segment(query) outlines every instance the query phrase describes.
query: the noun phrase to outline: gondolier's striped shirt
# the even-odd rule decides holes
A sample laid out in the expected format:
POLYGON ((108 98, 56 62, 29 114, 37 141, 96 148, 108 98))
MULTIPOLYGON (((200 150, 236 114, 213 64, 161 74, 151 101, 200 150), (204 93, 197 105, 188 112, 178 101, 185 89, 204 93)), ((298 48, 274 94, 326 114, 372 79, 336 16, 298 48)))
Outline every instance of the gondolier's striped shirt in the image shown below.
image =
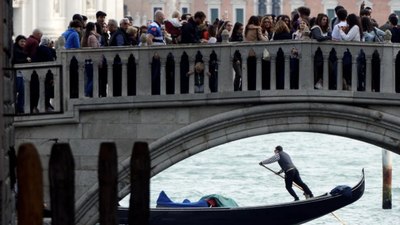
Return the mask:
POLYGON ((264 161, 261 162, 264 164, 270 164, 276 162, 280 159, 280 154, 278 153, 269 158, 264 160, 264 161))
POLYGON ((278 162, 280 166, 285 173, 296 168, 293 163, 289 155, 286 153, 282 151, 278 153, 277 153, 271 157, 261 162, 264 164, 269 164, 274 162, 278 162))

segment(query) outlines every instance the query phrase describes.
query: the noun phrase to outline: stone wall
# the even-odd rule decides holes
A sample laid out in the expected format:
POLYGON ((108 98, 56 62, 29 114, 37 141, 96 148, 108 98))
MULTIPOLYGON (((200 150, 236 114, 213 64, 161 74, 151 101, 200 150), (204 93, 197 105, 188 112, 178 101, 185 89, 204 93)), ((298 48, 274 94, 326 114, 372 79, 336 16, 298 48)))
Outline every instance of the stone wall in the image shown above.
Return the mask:
POLYGON ((15 224, 14 217, 15 213, 14 202, 14 198, 11 189, 10 171, 8 154, 11 146, 15 145, 14 144, 13 116, 6 116, 12 114, 14 110, 13 104, 12 71, 6 69, 11 67, 10 63, 12 40, 11 41, 12 31, 12 23, 13 25, 12 16, 12 0, 6 0, 0 2, 0 12, 2 23, 0 23, 0 33, 1 31, 0 40, 0 70, 1 75, 0 80, 0 102, 3 102, 3 107, 0 107, 0 115, 6 115, 1 117, 0 118, 0 127, 5 127, 0 130, 0 175, 0 224, 8 225, 9 224, 15 224))

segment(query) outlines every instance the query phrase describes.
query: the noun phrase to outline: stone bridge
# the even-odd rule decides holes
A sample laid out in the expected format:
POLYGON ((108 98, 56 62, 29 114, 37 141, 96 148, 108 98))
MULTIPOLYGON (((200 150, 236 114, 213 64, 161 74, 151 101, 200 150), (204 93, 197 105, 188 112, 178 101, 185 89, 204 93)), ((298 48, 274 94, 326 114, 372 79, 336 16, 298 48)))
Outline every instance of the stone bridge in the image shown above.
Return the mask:
MULTIPOLYGON (((117 144, 119 159, 119 195, 121 199, 128 194, 130 153, 135 141, 145 141, 149 143, 151 154, 152 176, 174 164, 209 148, 236 140, 257 135, 290 131, 316 132, 343 136, 373 144, 400 155, 400 47, 392 44, 380 44, 298 41, 263 43, 228 43, 213 45, 180 45, 136 48, 130 47, 69 50, 58 50, 57 62, 20 65, 15 66, 15 73, 24 76, 24 113, 14 114, 16 145, 30 141, 39 149, 46 178, 51 145, 56 141, 69 143, 74 154, 76 173, 76 224, 87 225, 96 223, 98 219, 97 200, 97 159, 100 143, 112 141, 117 144), (187 74, 194 70, 195 62, 204 61, 204 92, 198 94, 194 84, 199 77, 187 74), (46 112, 46 102, 50 97, 54 110, 46 112), (37 107, 39 112, 33 111, 37 107)), ((49 202, 48 181, 45 177, 45 201, 49 202)), ((13 87, 13 79, 4 81, 7 89, 13 87)))

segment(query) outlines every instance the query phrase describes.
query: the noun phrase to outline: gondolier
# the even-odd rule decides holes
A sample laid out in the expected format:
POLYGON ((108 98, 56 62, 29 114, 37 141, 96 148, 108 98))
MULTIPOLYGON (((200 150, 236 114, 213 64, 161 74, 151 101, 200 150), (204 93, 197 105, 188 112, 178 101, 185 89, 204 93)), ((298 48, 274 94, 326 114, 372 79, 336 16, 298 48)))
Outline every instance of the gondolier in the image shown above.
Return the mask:
POLYGON ((281 146, 277 146, 274 151, 276 153, 273 156, 260 162, 259 165, 270 164, 276 162, 280 165, 281 169, 282 170, 277 173, 279 174, 283 172, 285 172, 285 184, 286 188, 290 194, 294 197, 295 201, 299 201, 299 198, 295 192, 292 187, 293 183, 294 182, 302 188, 307 199, 308 198, 313 197, 313 195, 311 191, 307 185, 303 182, 300 176, 299 172, 293 163, 290 156, 285 152, 284 152, 282 147, 281 146))
MULTIPOLYGON (((208 203, 198 204, 203 198, 209 199, 209 196, 217 197, 214 195, 203 196, 198 202, 191 202, 187 198, 182 202, 173 202, 165 193, 159 196, 156 207, 150 209, 149 225, 247 225, 262 224, 283 225, 302 224, 327 214, 353 203, 362 197, 365 189, 365 178, 363 169, 361 179, 356 185, 352 187, 349 193, 349 186, 343 185, 337 186, 329 192, 304 201, 287 202, 269 205, 245 206, 235 206, 231 204, 228 207, 224 202, 224 206, 219 205, 218 200, 216 206, 210 208, 208 203)), ((119 207, 118 214, 119 224, 129 224, 129 212, 134 208, 119 207)), ((345 223, 338 219, 343 225, 345 223)))

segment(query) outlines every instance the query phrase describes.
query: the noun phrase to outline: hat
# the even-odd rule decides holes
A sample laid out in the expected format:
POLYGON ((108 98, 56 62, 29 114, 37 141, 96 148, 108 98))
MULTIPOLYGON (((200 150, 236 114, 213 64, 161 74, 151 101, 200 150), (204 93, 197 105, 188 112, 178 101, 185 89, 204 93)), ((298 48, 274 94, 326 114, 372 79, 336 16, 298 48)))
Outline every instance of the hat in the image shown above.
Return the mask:
POLYGON ((107 17, 106 16, 108 15, 106 13, 102 11, 98 11, 97 13, 96 11, 96 18, 100 17, 101 16, 107 17))
POLYGON ((283 149, 282 147, 278 145, 279 146, 276 146, 275 150, 278 150, 279 152, 284 150, 283 149))

